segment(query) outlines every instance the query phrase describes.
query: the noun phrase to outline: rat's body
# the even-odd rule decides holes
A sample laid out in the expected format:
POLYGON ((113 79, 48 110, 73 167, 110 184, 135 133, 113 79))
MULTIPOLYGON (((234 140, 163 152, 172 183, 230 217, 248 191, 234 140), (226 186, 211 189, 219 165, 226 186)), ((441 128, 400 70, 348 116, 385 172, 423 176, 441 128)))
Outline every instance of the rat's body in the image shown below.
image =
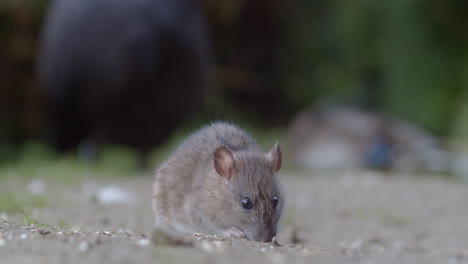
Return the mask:
POLYGON ((238 127, 224 123, 217 123, 206 126, 186 139, 160 167, 157 171, 153 192, 153 207, 156 219, 156 226, 165 230, 186 233, 200 232, 214 235, 246 237, 251 240, 262 241, 270 241, 276 234, 277 225, 282 211, 283 203, 283 197, 275 173, 281 166, 281 151, 277 143, 269 153, 263 153, 250 136, 238 127))

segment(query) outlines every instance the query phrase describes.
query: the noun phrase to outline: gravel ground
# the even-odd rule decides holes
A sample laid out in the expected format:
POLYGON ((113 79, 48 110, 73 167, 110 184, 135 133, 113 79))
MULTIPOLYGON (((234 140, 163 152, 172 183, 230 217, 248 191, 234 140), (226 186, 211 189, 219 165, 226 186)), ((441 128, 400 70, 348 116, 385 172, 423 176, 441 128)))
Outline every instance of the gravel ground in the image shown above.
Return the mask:
POLYGON ((249 242, 242 239, 228 239, 197 234, 186 237, 192 244, 183 246, 153 245, 152 228, 153 219, 150 202, 152 177, 135 177, 131 179, 97 180, 88 179, 71 183, 56 183, 49 180, 28 182, 20 180, 4 180, 0 185, 0 193, 12 192, 18 197, 40 193, 47 202, 41 209, 31 209, 27 215, 16 213, 0 213, 0 263, 216 263, 292 263, 417 263, 468 263, 468 183, 434 177, 385 176, 373 173, 351 173, 342 175, 324 176, 282 173, 282 180, 287 200, 278 238, 279 244, 249 242))

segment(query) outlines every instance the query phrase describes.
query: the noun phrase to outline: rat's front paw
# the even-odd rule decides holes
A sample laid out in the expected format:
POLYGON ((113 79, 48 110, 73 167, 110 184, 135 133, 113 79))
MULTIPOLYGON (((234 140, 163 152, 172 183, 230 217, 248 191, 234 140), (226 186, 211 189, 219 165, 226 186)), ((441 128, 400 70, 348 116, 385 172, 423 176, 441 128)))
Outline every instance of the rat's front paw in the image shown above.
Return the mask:
POLYGON ((246 237, 245 233, 238 229, 234 227, 232 227, 227 229, 222 232, 222 235, 226 237, 239 238, 244 238, 246 237))

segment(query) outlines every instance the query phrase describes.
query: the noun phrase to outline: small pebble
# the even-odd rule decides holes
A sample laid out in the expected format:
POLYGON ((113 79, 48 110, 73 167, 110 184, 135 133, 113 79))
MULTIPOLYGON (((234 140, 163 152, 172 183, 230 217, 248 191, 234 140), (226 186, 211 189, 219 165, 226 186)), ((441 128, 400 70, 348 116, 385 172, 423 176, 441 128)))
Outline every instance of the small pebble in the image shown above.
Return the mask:
POLYGON ((203 239, 205 235, 200 233, 194 233, 192 236, 198 240, 199 240, 203 239))
POLYGON ((130 193, 118 187, 112 186, 106 186, 97 191, 95 195, 95 199, 100 203, 105 204, 118 204, 133 203, 135 199, 133 195, 133 194, 130 193))
POLYGON ((0 246, 4 246, 6 243, 6 241, 5 240, 0 238, 0 246))
POLYGON ((266 252, 267 250, 267 248, 265 247, 261 247, 260 250, 262 252, 266 252))
POLYGON ((46 186, 44 182, 40 180, 34 180, 29 183, 28 187, 31 193, 35 195, 41 195, 45 192, 46 186))
POLYGON ((64 233, 62 231, 58 231, 57 233, 58 235, 62 235, 64 233))
POLYGON ((0 218, 4 221, 8 221, 8 219, 9 219, 7 214, 3 213, 0 215, 0 218))
POLYGON ((308 256, 312 254, 310 250, 307 248, 303 248, 299 253, 304 256, 308 256))
POLYGON ((27 234, 21 234, 20 239, 26 239, 27 238, 27 234))
POLYGON ((223 244, 223 242, 219 241, 214 241, 213 244, 216 248, 222 248, 223 244))
POLYGON ((203 250, 210 252, 214 251, 213 250, 213 247, 211 243, 205 240, 203 241, 202 241, 201 245, 203 250))
POLYGON ((38 230, 39 234, 44 235, 46 235, 50 233, 50 231, 46 230, 39 230, 39 232, 38 230))
POLYGON ((88 243, 83 241, 84 242, 81 242, 78 248, 79 250, 83 252, 88 250, 89 246, 88 247, 88 243))
POLYGON ((148 239, 140 239, 138 242, 139 245, 142 246, 146 246, 150 245, 150 240, 148 239))

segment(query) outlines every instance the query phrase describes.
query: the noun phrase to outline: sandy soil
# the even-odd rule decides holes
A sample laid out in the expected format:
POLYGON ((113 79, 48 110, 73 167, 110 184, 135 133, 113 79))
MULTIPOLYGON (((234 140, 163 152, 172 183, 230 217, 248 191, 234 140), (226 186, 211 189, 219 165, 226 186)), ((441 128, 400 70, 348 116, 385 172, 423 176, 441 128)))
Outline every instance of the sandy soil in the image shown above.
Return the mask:
MULTIPOLYGON (((335 176, 323 176, 283 173, 282 178, 287 200, 278 238, 280 245, 212 237, 199 234, 187 237, 194 245, 188 246, 153 245, 151 237, 153 219, 150 204, 152 177, 138 177, 122 180, 85 180, 70 184, 60 184, 45 180, 45 196, 48 202, 45 208, 32 210, 30 217, 38 222, 34 225, 24 225, 24 215, 11 213, 0 214, 0 263, 276 263, 403 263, 468 263, 468 183, 434 177, 385 176, 372 173, 358 173, 335 176), (126 203, 108 204, 96 201, 95 194, 110 184, 130 195, 126 203)), ((18 194, 30 192, 29 182, 11 180, 0 183, 0 192, 13 191, 18 194)))

